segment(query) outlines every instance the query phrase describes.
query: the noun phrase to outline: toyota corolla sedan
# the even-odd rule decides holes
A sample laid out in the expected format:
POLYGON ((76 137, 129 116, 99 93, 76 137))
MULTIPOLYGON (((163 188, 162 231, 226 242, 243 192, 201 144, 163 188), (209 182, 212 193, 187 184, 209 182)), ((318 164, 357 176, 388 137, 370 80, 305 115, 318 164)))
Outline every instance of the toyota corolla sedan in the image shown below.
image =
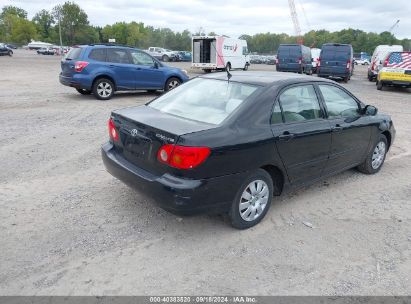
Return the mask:
POLYGON ((395 136, 395 129, 389 115, 379 114, 374 106, 366 105, 344 88, 333 81, 294 74, 269 72, 236 72, 229 80, 226 73, 215 73, 198 77, 142 106, 131 107, 113 111, 108 122, 109 141, 102 146, 102 157, 108 172, 125 183, 149 195, 165 209, 177 214, 185 214, 201 212, 228 213, 233 226, 240 229, 252 227, 262 220, 270 207, 273 196, 277 196, 286 190, 310 184, 353 167, 367 174, 377 173, 381 168, 395 136))

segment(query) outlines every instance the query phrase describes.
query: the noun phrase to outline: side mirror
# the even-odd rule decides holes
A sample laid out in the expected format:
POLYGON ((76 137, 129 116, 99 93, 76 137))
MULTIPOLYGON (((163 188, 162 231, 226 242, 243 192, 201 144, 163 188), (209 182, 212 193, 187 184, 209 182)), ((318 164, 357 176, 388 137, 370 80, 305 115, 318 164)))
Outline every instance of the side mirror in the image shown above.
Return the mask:
POLYGON ((375 116, 377 114, 378 110, 377 108, 371 105, 367 105, 364 109, 364 112, 363 113, 368 116, 375 116))

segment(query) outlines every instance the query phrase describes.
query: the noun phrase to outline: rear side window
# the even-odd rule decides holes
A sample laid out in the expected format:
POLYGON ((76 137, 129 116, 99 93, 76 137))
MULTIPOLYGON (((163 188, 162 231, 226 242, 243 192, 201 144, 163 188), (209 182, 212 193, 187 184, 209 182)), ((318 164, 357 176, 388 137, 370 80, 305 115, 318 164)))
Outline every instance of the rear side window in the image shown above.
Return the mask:
MULTIPOLYGON (((300 86, 296 86, 286 90, 280 95, 279 100, 282 110, 283 117, 285 122, 295 122, 304 121, 321 118, 321 111, 316 93, 312 85, 304 85, 300 86)), ((278 115, 274 112, 271 120, 279 120, 278 115)))
POLYGON ((94 49, 90 52, 89 57, 91 59, 98 61, 105 61, 106 59, 106 49, 102 48, 98 48, 100 49, 94 49))
POLYGON ((134 50, 130 52, 134 64, 141 65, 149 66, 153 66, 154 64, 152 57, 145 53, 140 51, 134 50))
POLYGON ((319 87, 323 96, 325 104, 326 105, 329 118, 354 117, 359 116, 359 108, 358 104, 354 98, 347 93, 341 89, 334 86, 328 85, 319 85, 319 87))
POLYGON ((130 60, 127 50, 121 49, 107 49, 107 61, 113 63, 118 63, 129 64, 131 63, 130 60))
POLYGON ((78 47, 73 47, 75 48, 71 48, 69 52, 67 54, 65 58, 67 60, 74 60, 79 59, 81 54, 82 48, 78 47))

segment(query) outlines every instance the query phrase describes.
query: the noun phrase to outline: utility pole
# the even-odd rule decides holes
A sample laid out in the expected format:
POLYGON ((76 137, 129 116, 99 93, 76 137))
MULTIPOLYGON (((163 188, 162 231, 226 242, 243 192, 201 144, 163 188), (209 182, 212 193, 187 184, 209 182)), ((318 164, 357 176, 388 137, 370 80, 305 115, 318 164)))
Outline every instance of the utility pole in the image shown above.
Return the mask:
POLYGON ((63 53, 62 42, 61 26, 61 13, 60 8, 58 13, 59 25, 59 30, 60 46, 60 50, 62 56, 64 52, 63 53))

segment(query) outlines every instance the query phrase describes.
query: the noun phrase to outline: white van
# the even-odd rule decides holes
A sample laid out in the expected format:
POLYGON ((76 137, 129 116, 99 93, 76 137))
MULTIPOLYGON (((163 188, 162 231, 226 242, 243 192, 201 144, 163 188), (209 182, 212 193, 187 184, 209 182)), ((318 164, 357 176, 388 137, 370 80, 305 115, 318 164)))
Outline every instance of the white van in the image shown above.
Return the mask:
POLYGON ((192 68, 202 69, 207 72, 214 70, 223 70, 240 69, 247 70, 250 63, 250 59, 248 54, 247 41, 244 40, 231 38, 223 36, 192 36, 192 68))
POLYGON ((370 64, 368 70, 368 81, 372 81, 377 78, 378 72, 381 67, 382 67, 383 63, 383 62, 389 53, 394 52, 402 52, 403 50, 403 46, 401 45, 380 45, 378 46, 377 46, 372 55, 370 64))

